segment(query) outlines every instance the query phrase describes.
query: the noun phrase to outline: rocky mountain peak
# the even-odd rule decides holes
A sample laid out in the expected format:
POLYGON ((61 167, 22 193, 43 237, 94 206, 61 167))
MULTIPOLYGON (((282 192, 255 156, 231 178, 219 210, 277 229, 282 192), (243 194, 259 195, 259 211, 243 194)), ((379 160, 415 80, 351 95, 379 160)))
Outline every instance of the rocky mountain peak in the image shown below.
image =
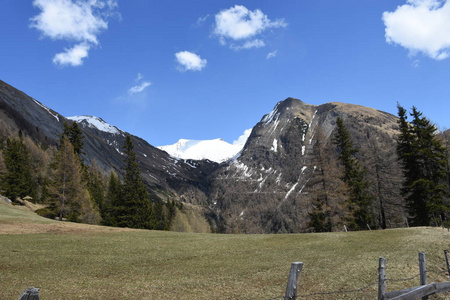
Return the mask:
POLYGON ((301 100, 290 97, 282 101, 278 102, 274 109, 268 114, 267 114, 262 118, 261 122, 267 125, 269 123, 275 122, 280 119, 288 119, 290 120, 297 117, 304 119, 309 122, 313 115, 316 107, 315 105, 309 105, 301 101, 301 100))
POLYGON ((101 118, 93 116, 81 115, 83 116, 79 116, 67 117, 67 119, 74 121, 80 124, 85 128, 85 127, 94 128, 107 133, 116 134, 120 134, 122 131, 116 127, 109 124, 101 118))

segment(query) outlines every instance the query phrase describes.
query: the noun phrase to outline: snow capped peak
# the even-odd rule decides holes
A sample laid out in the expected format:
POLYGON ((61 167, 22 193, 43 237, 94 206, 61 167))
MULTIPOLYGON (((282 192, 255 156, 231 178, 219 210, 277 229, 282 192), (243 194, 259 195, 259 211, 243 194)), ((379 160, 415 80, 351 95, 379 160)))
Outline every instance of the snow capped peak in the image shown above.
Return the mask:
POLYGON ((248 137, 251 132, 251 128, 250 130, 246 130, 244 134, 231 144, 220 138, 209 140, 195 140, 181 139, 176 143, 171 145, 156 147, 170 154, 171 156, 182 159, 190 159, 199 160, 206 159, 220 163, 225 161, 233 157, 242 150, 248 137))
POLYGON ((84 115, 82 116, 77 116, 67 117, 67 119, 83 124, 83 126, 87 126, 91 128, 95 128, 101 131, 114 134, 118 134, 122 131, 116 127, 109 124, 102 119, 97 117, 84 115))
POLYGON ((261 121, 262 122, 266 125, 270 123, 275 119, 275 122, 278 119, 279 115, 278 111, 278 107, 280 103, 278 103, 275 107, 270 113, 265 115, 261 121))

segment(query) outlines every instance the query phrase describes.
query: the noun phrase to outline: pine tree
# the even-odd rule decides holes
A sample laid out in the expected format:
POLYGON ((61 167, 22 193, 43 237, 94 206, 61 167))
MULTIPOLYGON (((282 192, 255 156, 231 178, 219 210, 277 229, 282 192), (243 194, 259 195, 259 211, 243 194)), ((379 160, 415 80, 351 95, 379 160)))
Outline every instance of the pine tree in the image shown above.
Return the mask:
MULTIPOLYGON (((4 178, 3 177, 6 173, 6 165, 5 165, 2 151, 0 149, 0 178, 4 178)), ((0 188, 1 190, 1 186, 0 184, 0 188)))
POLYGON ((119 207, 120 210, 118 224, 120 227, 143 228, 152 229, 152 224, 151 219, 152 207, 146 187, 142 179, 138 164, 134 150, 134 146, 130 136, 127 135, 124 146, 124 152, 126 156, 126 166, 122 189, 122 203, 119 207))
POLYGON ((370 211, 370 206, 372 202, 372 198, 368 191, 369 183, 365 176, 365 170, 362 169, 356 157, 358 149, 354 147, 351 137, 342 119, 338 116, 337 121, 337 129, 332 141, 338 147, 339 153, 339 159, 344 168, 344 175, 343 180, 348 185, 350 193, 349 198, 349 209, 352 215, 352 219, 349 227, 354 230, 360 230, 366 228, 366 226, 372 223, 373 218, 370 211))
POLYGON ((22 136, 19 132, 19 138, 11 139, 7 139, 5 148, 3 153, 4 163, 6 167, 6 174, 4 174, 2 182, 3 188, 7 197, 14 201, 18 197, 22 198, 32 193, 33 189, 33 183, 31 173, 31 167, 29 151, 28 150, 23 142, 22 136))
POLYGON ((51 207, 57 214, 59 220, 66 218, 71 221, 90 223, 98 223, 99 219, 98 213, 93 207, 86 185, 82 179, 82 169, 80 161, 67 137, 63 136, 61 140, 61 145, 59 150, 56 154, 52 168, 50 177, 51 183, 49 188, 51 207))
POLYGON ((111 171, 109 179, 107 192, 105 200, 105 205, 101 211, 102 217, 102 224, 109 226, 119 226, 119 217, 121 212, 125 211, 125 207, 123 207, 122 198, 122 185, 117 175, 112 171, 111 171))
POLYGON ((410 217, 409 218, 410 224, 414 226, 424 226, 429 225, 432 217, 440 214, 443 215, 448 209, 443 200, 446 195, 448 188, 447 180, 448 176, 446 151, 441 142, 437 137, 437 129, 427 118, 423 117, 421 112, 414 107, 412 109, 411 115, 413 119, 411 123, 408 123, 405 109, 398 104, 398 109, 400 134, 398 138, 397 152, 403 171, 405 180, 403 185, 402 192, 405 199, 410 217))
POLYGON ((87 180, 87 185, 90 196, 93 201, 101 213, 105 208, 105 187, 102 178, 101 171, 98 170, 96 166, 90 166, 84 168, 84 177, 87 177, 86 182, 87 180))
POLYGON ((63 130, 62 136, 66 136, 69 140, 73 147, 74 151, 80 158, 81 160, 81 154, 83 154, 82 150, 84 145, 83 144, 83 140, 84 136, 77 122, 72 122, 72 124, 65 122, 64 125, 64 132, 63 130))

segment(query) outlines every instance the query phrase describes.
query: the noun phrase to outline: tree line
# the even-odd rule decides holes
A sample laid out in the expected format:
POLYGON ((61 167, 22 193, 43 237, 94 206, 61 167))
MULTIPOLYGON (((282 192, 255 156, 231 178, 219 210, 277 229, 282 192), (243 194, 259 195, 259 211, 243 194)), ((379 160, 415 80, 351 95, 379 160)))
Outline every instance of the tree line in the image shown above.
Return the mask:
POLYGON ((12 132, 4 122, 1 123, 3 129, 0 133, 0 193, 19 205, 25 199, 43 204, 45 207, 36 211, 39 215, 59 220, 123 227, 165 230, 169 230, 177 208, 182 210, 182 206, 172 201, 165 202, 158 198, 151 198, 141 176, 131 136, 126 136, 124 146, 124 157, 126 164, 122 180, 113 170, 108 176, 95 165, 89 166, 85 165, 82 158, 83 153, 83 133, 76 122, 64 124, 64 128, 57 147, 44 147, 36 145, 30 138, 24 137, 20 130, 17 137, 12 137, 12 132))
MULTIPOLYGON (((362 168, 358 154, 359 150, 355 145, 343 119, 338 117, 336 123, 336 128, 331 140, 335 148, 331 150, 325 148, 322 135, 319 129, 314 149, 316 157, 317 174, 312 184, 321 185, 312 196, 312 208, 308 215, 310 219, 309 226, 314 232, 323 232, 330 231, 345 225, 351 230, 360 230, 374 228, 386 228, 386 203, 379 179, 381 172, 389 172, 389 167, 381 168, 382 164, 379 160, 379 156, 375 156, 374 167, 375 173, 372 177, 377 182, 371 182, 368 178, 366 169, 362 168), (329 157, 337 157, 338 164, 333 163, 337 159, 329 157)), ((447 222, 450 209, 449 195, 450 169, 448 149, 445 145, 446 140, 433 124, 414 106, 409 114, 412 119, 409 123, 407 110, 398 104, 398 126, 399 132, 397 137, 396 156, 402 172, 402 181, 400 193, 403 201, 396 204, 406 211, 406 226, 427 226, 447 222)), ((383 150, 378 147, 373 147, 374 152, 383 150)))

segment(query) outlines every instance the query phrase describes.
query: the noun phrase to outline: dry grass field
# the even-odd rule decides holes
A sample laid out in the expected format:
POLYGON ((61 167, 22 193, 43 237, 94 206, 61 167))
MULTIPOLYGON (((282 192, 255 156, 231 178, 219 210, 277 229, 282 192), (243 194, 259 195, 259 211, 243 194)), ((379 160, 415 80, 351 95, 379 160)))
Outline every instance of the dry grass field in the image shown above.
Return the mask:
MULTIPOLYGON (((272 235, 233 235, 199 234, 120 229, 52 221, 39 217, 27 209, 0 204, 0 300, 15 300, 22 290, 31 286, 41 288, 41 300, 68 299, 268 299, 283 297, 291 262, 298 261, 304 262, 300 289, 301 299, 376 299, 378 258, 382 256, 387 258, 387 277, 393 279, 407 278, 418 274, 418 251, 426 251, 430 282, 447 281, 443 251, 450 248, 450 233, 440 228, 419 228, 340 233, 272 235), (308 295, 312 293, 356 289, 369 286, 361 292, 322 295, 308 295)), ((407 281, 387 281, 388 291, 418 285, 419 278, 407 281)), ((450 293, 446 293, 429 299, 450 299, 450 293)))

